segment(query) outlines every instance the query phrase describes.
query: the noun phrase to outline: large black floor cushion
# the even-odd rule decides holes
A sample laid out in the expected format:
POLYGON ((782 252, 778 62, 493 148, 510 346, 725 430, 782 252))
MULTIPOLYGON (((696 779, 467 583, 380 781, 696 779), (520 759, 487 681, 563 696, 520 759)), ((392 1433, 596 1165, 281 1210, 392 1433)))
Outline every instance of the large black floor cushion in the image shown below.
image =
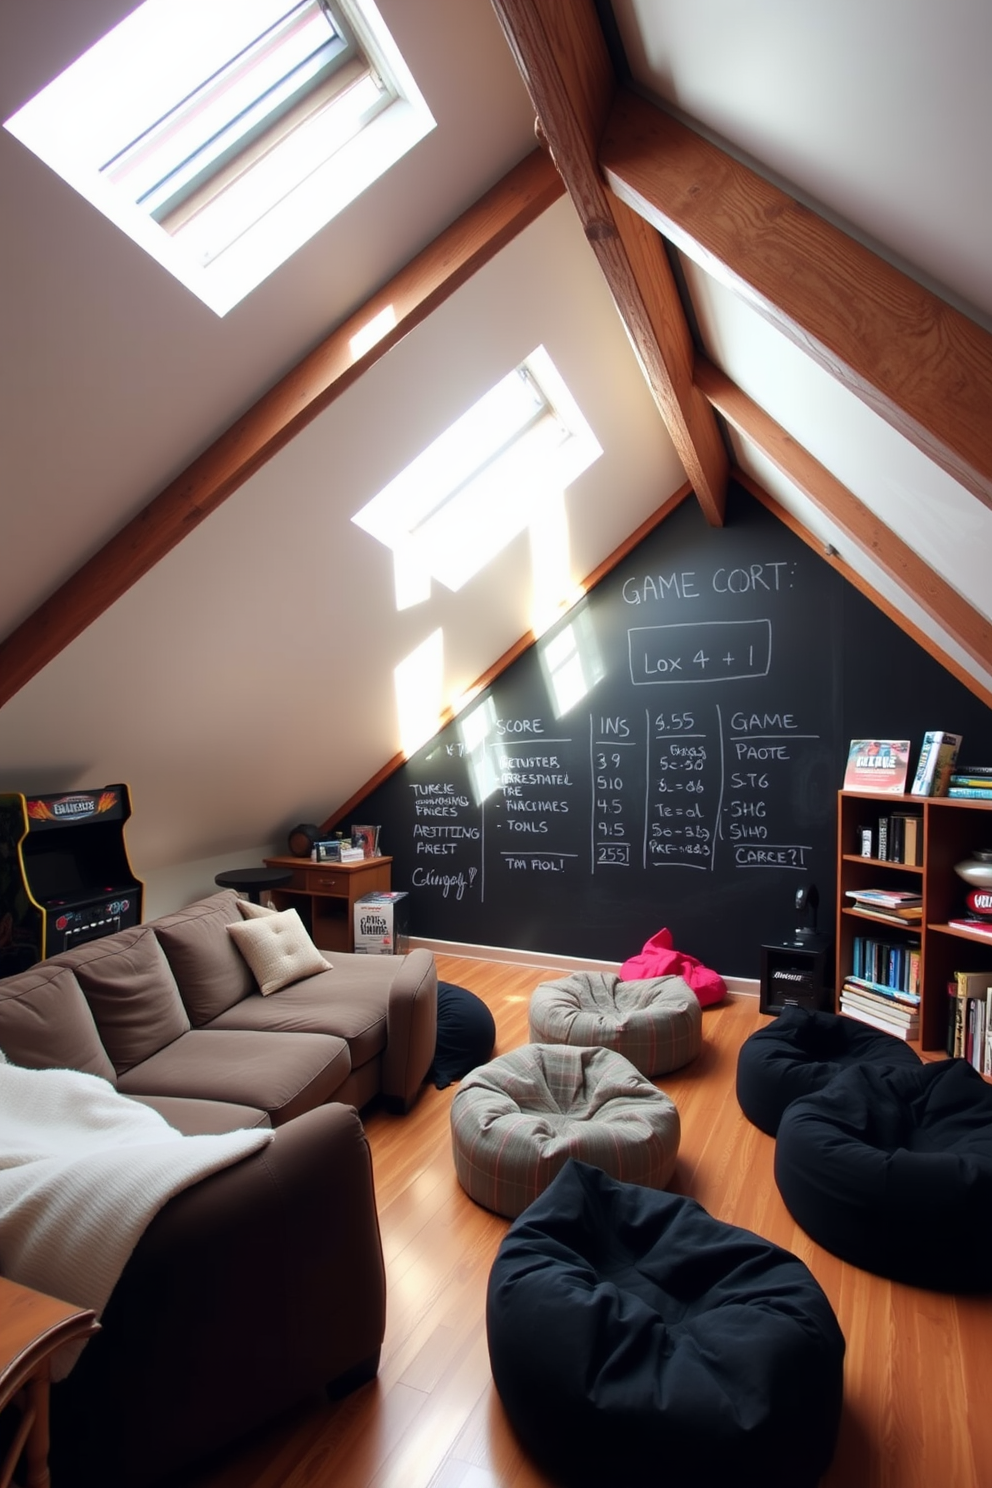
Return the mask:
POLYGON ((833 1457, 841 1409, 844 1339, 826 1296, 801 1260, 754 1234, 716 1220, 691 1199, 623 1183, 581 1162, 569 1162, 544 1193, 510 1226, 490 1273, 487 1301, 488 1342, 494 1380, 511 1424, 543 1471, 568 1488, 814 1488, 833 1457))
POLYGON ((992 1288, 992 1087, 963 1059, 912 1066, 859 1066, 842 1072, 816 1094, 790 1104, 783 1116, 776 1141, 775 1178, 787 1208, 812 1239, 843 1259, 866 1270, 913 1285, 944 1291, 984 1291, 992 1288))
POLYGON ((534 1042, 583 1046, 599 1045, 618 1051, 648 1077, 668 1073, 689 1063, 700 1052, 702 1037, 702 1014, 698 998, 682 977, 673 975, 624 982, 616 973, 581 971, 538 986, 532 995, 529 1010, 530 1037, 534 1042))
POLYGON ((839 1072, 859 1063, 921 1065, 918 1053, 900 1038, 847 1017, 789 1006, 772 1022, 753 1033, 739 1049, 736 1080, 737 1099, 745 1116, 765 1133, 775 1136, 784 1110, 793 1100, 815 1093, 839 1072))
POLYGON ((680 1118, 674 1103, 622 1056, 608 1049, 529 1044, 499 1057, 465 1077, 455 1094, 450 1115, 454 1163, 460 1184, 477 1203, 507 1217, 516 1217, 538 1196, 572 1156, 602 1167, 615 1176, 652 1187, 664 1187, 674 1170, 680 1139, 680 1118))

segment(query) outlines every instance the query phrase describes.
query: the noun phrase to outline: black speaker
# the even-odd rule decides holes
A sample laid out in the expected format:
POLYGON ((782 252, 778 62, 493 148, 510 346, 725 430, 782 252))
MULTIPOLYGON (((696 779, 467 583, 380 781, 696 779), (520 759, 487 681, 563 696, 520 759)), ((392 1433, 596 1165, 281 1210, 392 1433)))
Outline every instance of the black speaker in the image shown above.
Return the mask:
POLYGON ((295 856, 303 858, 309 858, 314 844, 321 836, 320 828, 316 825, 304 823, 296 826, 289 833, 288 842, 290 853, 295 856))
POLYGON ((831 945, 825 937, 809 936, 805 944, 801 939, 762 946, 759 1011, 774 1014, 792 1004, 812 1010, 830 1011, 833 1007, 833 993, 830 985, 831 963, 831 945))

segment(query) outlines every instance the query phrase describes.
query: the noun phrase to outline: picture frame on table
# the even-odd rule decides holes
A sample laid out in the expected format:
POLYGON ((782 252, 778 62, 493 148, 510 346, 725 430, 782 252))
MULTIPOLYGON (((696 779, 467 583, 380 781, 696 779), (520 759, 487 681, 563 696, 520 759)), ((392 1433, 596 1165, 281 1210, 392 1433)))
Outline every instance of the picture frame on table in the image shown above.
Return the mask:
POLYGON ((361 847, 366 858, 378 857, 380 827, 376 825, 351 825, 351 840, 353 846, 361 847))

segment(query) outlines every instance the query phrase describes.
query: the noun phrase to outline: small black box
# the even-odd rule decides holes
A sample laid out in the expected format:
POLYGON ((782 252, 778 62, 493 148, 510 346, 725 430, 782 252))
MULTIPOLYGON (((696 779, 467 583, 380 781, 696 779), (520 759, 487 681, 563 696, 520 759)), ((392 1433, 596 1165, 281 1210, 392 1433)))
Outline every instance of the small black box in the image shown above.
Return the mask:
POLYGON ((760 1011, 764 1013, 779 1013, 784 1006, 795 1005, 812 1010, 833 1011, 833 991, 830 982, 831 946, 819 937, 761 946, 760 1011))

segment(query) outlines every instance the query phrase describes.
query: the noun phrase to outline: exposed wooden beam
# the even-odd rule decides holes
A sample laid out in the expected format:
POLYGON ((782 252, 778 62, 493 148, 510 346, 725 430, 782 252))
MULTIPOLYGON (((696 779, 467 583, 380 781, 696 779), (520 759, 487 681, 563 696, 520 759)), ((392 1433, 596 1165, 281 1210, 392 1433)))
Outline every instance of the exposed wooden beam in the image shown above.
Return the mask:
MULTIPOLYGON (((701 356, 696 363, 696 382, 716 411, 841 529, 845 537, 867 555, 971 657, 988 672, 992 672, 992 624, 941 577, 864 504, 717 367, 701 356)), ((957 667, 929 636, 914 629, 912 638, 985 700, 988 695, 963 668, 957 667)), ((890 610, 890 615, 901 628, 907 629, 906 617, 890 610)), ((878 604, 880 598, 863 583, 857 586, 878 604)), ((846 577, 853 577, 845 565, 846 577)))
POLYGON ((544 153, 537 148, 282 379, 0 644, 0 707, 26 683, 363 374, 564 193, 561 180, 544 153), (382 329, 370 345, 361 336, 382 315, 382 329))
POLYGON ((607 190, 596 159, 616 89, 616 78, 592 0, 493 0, 494 7, 529 92, 536 112, 539 135, 546 140, 626 326, 647 381, 708 522, 722 526, 728 477, 728 461, 715 418, 692 384, 692 341, 663 243, 642 217, 607 190))
POLYGON ((690 129, 625 89, 617 94, 600 152, 600 162, 612 190, 696 262, 737 293, 969 491, 992 506, 992 336, 920 285, 690 129))

